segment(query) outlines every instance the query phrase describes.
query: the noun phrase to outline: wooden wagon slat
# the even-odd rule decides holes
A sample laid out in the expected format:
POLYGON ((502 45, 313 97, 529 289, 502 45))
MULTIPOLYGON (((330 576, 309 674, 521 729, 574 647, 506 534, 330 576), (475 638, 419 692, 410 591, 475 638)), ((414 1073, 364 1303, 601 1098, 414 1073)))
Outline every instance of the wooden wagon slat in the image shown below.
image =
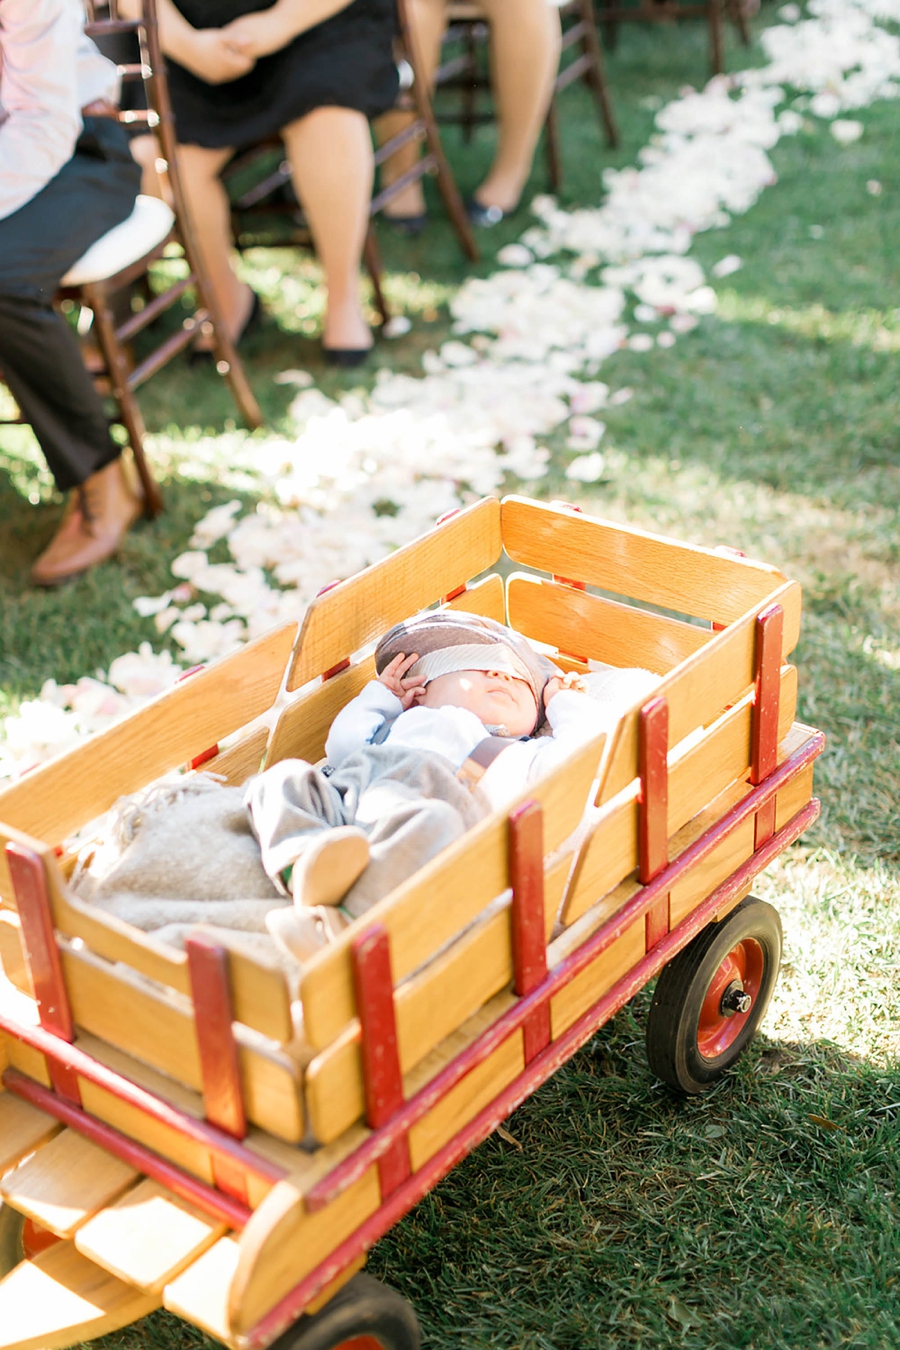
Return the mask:
POLYGON ((29 1261, 22 1261, 0 1284, 0 1350, 57 1350, 116 1331, 159 1308, 160 1299, 116 1278, 77 1251, 72 1242, 59 1242, 29 1261))
MULTIPOLYGON (((283 1168, 260 1156, 210 1125, 189 1115, 110 1069, 74 1045, 70 1045, 47 1033, 38 1026, 25 1026, 0 1012, 0 1031, 30 1047, 49 1059, 58 1059, 85 1080, 107 1091, 145 1115, 199 1145, 215 1155, 221 1155, 265 1182, 277 1181, 286 1174, 283 1168)), ((44 1109, 50 1110, 43 1097, 39 1105, 44 1109)), ((59 1115, 55 1107, 50 1114, 59 1115)), ((27 1078, 20 1071, 18 1078, 27 1078)), ((13 1069, 6 1074, 17 1072, 13 1069)))
MULTIPOLYGON (((98 1145, 115 1159, 120 1159, 133 1169, 157 1180, 207 1213, 224 1220, 233 1228, 242 1228, 252 1213, 249 1207, 202 1182, 71 1103, 59 1095, 27 1078, 16 1070, 7 1068, 2 1075, 4 1087, 51 1114, 89 1141, 98 1145)), ((46 1219, 41 1219, 44 1226, 53 1227, 46 1219)))
MULTIPOLYGON (((69 1240, 83 1223, 137 1181, 138 1173, 133 1166, 106 1152, 81 1134, 70 1129, 64 1129, 4 1177, 0 1187, 0 1193, 4 1201, 59 1237, 69 1240)), ((16 1092, 15 1080, 5 1081, 8 1088, 16 1092)))
POLYGON ((4 1175, 24 1157, 51 1139, 62 1128, 58 1120, 8 1092, 0 1092, 0 1178, 4 1175))
MULTIPOLYGON (((382 922, 390 934, 394 976, 398 982, 423 965, 442 946, 458 936, 508 886, 507 813, 503 812, 482 821, 369 912, 369 922, 382 922)), ((301 981, 305 1034, 316 1051, 329 1047, 356 1017, 349 952, 352 938, 348 933, 308 963, 301 981)), ((541 800, 544 813, 544 847, 549 852, 558 847, 579 824, 596 772, 605 738, 599 735, 521 796, 541 800)))
MULTIPOLYGON (((203 1082, 194 1011, 188 1000, 171 998, 149 986, 127 969, 114 967, 85 950, 65 943, 61 955, 76 1025, 196 1090, 202 1090, 203 1082)), ((238 1033, 238 1051, 247 1117, 288 1142, 298 1142, 305 1130, 299 1084, 300 1070, 292 1058, 276 1046, 267 1046, 238 1033)))
MULTIPOLYGON (((440 1100, 442 1096, 520 1025, 536 1003, 550 997, 620 937, 636 921, 642 918, 658 896, 669 890, 687 871, 707 857, 716 846, 824 749, 823 733, 815 732, 761 785, 753 789, 722 819, 679 855, 654 881, 642 888, 615 916, 559 964, 551 966, 547 978, 537 991, 521 1000, 495 1022, 474 1046, 470 1046, 411 1100, 407 1101, 394 1118, 391 1128, 406 1132, 440 1100)), ((308 1191, 305 1202, 311 1211, 327 1205, 372 1164, 390 1144, 389 1131, 375 1132, 349 1157, 308 1191)), ((753 876, 817 817, 818 805, 810 818, 806 807, 747 862, 743 871, 753 876)), ((670 948, 671 934, 659 946, 670 948)), ((685 932, 683 924, 675 932, 685 932)))
MULTIPOLYGON (((711 721, 754 687, 755 676, 756 628, 760 607, 755 605, 737 621, 712 636, 706 644, 665 676, 655 692, 668 700, 670 713, 669 740, 673 747, 711 721)), ((607 801, 625 787, 636 775, 638 704, 621 718, 614 734, 599 800, 607 801)), ((769 602, 780 604, 785 612, 785 622, 782 658, 783 664, 796 643, 799 630, 801 591, 797 582, 790 582, 772 593, 769 602)))
MULTIPOLYGON (((55 937, 43 859, 35 851, 15 842, 8 842, 4 848, 20 921, 23 950, 42 1028, 70 1043, 74 1038, 74 1026, 66 982, 55 937)), ((77 1079, 63 1063, 52 1062, 48 1068, 55 1089, 75 1103, 80 1104, 77 1079)))
POLYGON ((0 821, 55 845, 106 810, 118 797, 135 791, 252 721, 274 703, 294 641, 296 624, 287 624, 273 630, 161 694, 146 705, 47 764, 42 765, 0 793, 0 821))
MULTIPOLYGON (((371 1128, 378 1128, 391 1119, 403 1103, 403 1089, 398 1048, 389 935, 382 925, 375 924, 367 928, 354 939, 352 947, 354 986, 360 1024, 360 1053, 364 1090, 366 1123, 371 1128)), ((410 1171, 409 1147, 405 1135, 398 1135, 391 1148, 378 1161, 379 1182, 383 1199, 406 1180, 410 1171)))
MULTIPOLYGON (((748 778, 751 759, 751 726, 755 695, 751 692, 714 722, 693 745, 676 746, 670 756, 666 834, 669 840, 693 818, 703 812, 732 784, 748 778)), ((560 917, 564 925, 569 926, 601 897, 623 881, 639 864, 639 778, 635 777, 616 797, 605 801, 573 871, 560 917)), ((796 700, 796 669, 789 666, 781 670, 783 690, 779 702, 779 738, 784 741, 792 724, 796 700)))
MULTIPOLYGON (((79 901, 64 883, 56 860, 45 846, 18 831, 8 831, 17 845, 35 850, 42 858, 54 927, 65 937, 80 940, 90 952, 110 963, 121 963, 158 984, 186 996, 191 995, 186 954, 173 949, 169 952, 142 932, 114 916, 79 901)), ((293 1028, 287 982, 282 971, 274 966, 267 966, 236 949, 228 947, 229 978, 234 1002, 235 1020, 282 1044, 293 1038, 293 1028)))
POLYGON ((500 504, 495 498, 485 498, 408 544, 317 598, 306 612, 288 680, 288 690, 295 690, 382 635, 391 625, 428 606, 496 563, 501 555, 500 504))
POLYGON ((547 505, 512 496, 502 501, 503 547, 513 561, 552 574, 561 574, 606 591, 703 619, 729 623, 741 617, 751 606, 760 604, 787 579, 774 567, 652 534, 634 527, 615 524, 573 509, 547 505))
POLYGON ((79 1251, 112 1274, 148 1292, 159 1294, 165 1285, 226 1233, 227 1226, 224 1220, 211 1217, 153 1179, 143 1180, 114 1204, 89 1219, 75 1234, 75 1244, 79 1251))
POLYGON ((510 623, 517 631, 567 653, 577 646, 587 658, 620 667, 639 666, 661 674, 665 673, 708 643, 713 635, 710 630, 526 574, 512 574, 507 584, 510 623))

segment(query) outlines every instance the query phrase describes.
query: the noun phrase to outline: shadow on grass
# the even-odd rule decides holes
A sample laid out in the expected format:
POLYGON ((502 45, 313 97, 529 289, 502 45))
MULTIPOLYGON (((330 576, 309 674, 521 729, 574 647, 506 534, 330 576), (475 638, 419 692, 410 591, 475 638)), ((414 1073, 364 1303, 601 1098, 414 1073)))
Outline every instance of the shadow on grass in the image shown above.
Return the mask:
MULTIPOLYGON (((900 1245, 893 1204, 900 1180, 900 1075, 853 1058, 828 1042, 790 1043, 759 1037, 734 1071, 702 1098, 681 1099, 652 1080, 643 1057, 642 1028, 650 994, 646 990, 506 1122, 507 1138, 494 1135, 460 1165, 374 1248, 367 1269, 406 1295, 417 1309, 427 1350, 586 1350, 662 1350, 676 1344, 691 1350, 732 1347, 796 1350, 847 1345, 883 1350, 900 1336, 896 1273, 900 1245)), ((207 1346, 202 1334, 161 1313, 99 1343, 106 1350, 207 1346)))

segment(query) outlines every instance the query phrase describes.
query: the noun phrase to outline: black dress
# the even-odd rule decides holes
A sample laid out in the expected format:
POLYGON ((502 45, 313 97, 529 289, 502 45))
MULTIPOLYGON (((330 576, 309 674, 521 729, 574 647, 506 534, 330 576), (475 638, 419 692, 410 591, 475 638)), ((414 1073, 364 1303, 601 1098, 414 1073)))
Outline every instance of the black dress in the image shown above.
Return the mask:
MULTIPOLYGON (((398 75, 391 44, 396 31, 395 0, 353 0, 343 10, 301 34, 282 49, 260 59, 249 73, 231 82, 214 85, 201 80, 169 58, 167 62, 169 88, 179 142, 212 148, 233 147, 238 149, 264 140, 318 107, 335 106, 356 110, 371 118, 393 107, 398 92, 398 75)), ((222 27, 241 15, 270 9, 274 0, 176 0, 179 11, 194 28, 222 27)))

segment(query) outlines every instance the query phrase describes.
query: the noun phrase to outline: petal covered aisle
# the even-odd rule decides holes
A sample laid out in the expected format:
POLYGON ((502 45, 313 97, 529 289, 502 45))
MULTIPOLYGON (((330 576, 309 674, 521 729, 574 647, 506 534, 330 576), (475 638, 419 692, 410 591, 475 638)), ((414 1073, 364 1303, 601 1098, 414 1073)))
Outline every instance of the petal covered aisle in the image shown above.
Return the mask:
MULTIPOLYGON (((187 477, 209 477, 261 499, 250 513, 237 500, 213 508, 196 527, 188 550, 174 560, 169 590, 135 600, 136 611, 179 648, 178 659, 146 642, 73 685, 51 682, 0 724, 0 778, 17 776, 114 720, 172 684, 183 669, 229 652, 279 622, 298 619, 322 585, 360 569, 425 530, 444 512, 478 496, 520 486, 538 492, 551 457, 544 440, 556 434, 564 447, 566 477, 575 482, 596 483, 617 451, 604 449, 604 411, 629 400, 629 388, 612 388, 602 379, 604 362, 623 347, 648 358, 682 340, 717 305, 716 284, 742 265, 725 247, 709 278, 690 252, 695 234, 727 227, 732 217, 747 212, 776 177, 769 153, 782 137, 796 134, 810 116, 830 123, 836 156, 864 132, 853 111, 900 94, 900 39, 886 24, 900 21, 900 0, 812 0, 804 12, 788 3, 761 36, 764 64, 741 73, 713 79, 701 93, 689 90, 656 111, 654 133, 633 167, 597 173, 598 207, 563 211, 550 196, 533 200, 534 224, 499 253, 500 271, 467 281, 450 301, 455 336, 424 356, 421 377, 379 369, 371 390, 328 399, 303 371, 285 371, 280 382, 295 385, 290 437, 233 432, 180 447, 179 471, 187 477)), ((161 433, 153 439, 163 455, 173 448, 161 433)))

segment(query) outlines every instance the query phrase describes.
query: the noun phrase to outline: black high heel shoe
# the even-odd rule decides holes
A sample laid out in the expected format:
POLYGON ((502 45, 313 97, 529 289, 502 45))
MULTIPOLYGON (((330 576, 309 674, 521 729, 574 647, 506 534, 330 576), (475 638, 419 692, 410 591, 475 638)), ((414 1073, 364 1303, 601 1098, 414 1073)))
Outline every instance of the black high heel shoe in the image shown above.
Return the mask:
POLYGON ((362 365, 373 350, 372 346, 360 349, 342 348, 330 348, 323 345, 322 350, 326 364, 333 367, 349 369, 362 365))
POLYGON ((425 212, 413 214, 399 215, 391 215, 385 211, 382 217, 394 232, 408 238, 418 237, 424 232, 428 224, 428 216, 425 212))
POLYGON ((479 202, 474 196, 465 201, 465 209, 468 220, 477 227, 490 228, 499 224, 516 210, 518 205, 510 211, 505 211, 497 205, 486 205, 479 202))
MULTIPOLYGON (((234 340, 235 348, 240 347, 245 340, 256 332, 261 324, 263 311, 259 296, 254 291, 252 306, 247 319, 240 332, 234 340)), ((188 364, 192 367, 197 367, 215 362, 215 353, 211 348, 195 348, 188 354, 188 364)))

